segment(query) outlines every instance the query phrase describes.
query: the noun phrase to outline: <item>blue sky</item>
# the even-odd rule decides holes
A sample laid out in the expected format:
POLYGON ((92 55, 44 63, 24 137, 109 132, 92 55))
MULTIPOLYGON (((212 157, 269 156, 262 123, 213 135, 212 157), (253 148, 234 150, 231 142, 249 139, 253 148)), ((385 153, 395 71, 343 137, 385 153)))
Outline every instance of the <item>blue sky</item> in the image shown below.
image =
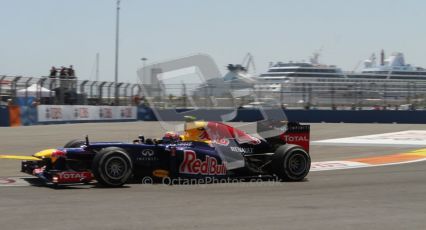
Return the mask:
MULTIPOLYGON (((163 60, 195 53, 206 53, 211 55, 216 61, 221 70, 229 63, 240 63, 247 52, 251 52, 254 56, 258 72, 265 71, 270 61, 307 60, 315 50, 322 49, 321 63, 337 65, 346 70, 353 70, 359 62, 383 48, 389 54, 394 51, 404 52, 407 63, 426 67, 426 32, 423 27, 426 20, 426 2, 418 0, 395 1, 391 0, 320 0, 302 0, 298 1, 275 0, 121 0, 120 64, 119 75, 121 81, 136 82, 136 69, 142 66, 140 58, 147 57, 149 62, 163 60)), ((49 67, 73 64, 80 79, 95 79, 95 56, 98 51, 101 57, 100 72, 102 80, 113 80, 114 76, 115 0, 0 0, 0 74, 32 76, 36 77, 48 74, 49 67)))

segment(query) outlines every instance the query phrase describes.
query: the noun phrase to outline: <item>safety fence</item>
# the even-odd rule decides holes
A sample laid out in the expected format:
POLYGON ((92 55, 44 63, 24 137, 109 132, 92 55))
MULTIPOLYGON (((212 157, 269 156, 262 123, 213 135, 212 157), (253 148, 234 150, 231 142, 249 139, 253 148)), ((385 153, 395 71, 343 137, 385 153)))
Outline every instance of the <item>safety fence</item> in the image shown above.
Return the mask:
POLYGON ((331 82, 307 82, 301 83, 297 82, 277 83, 272 82, 242 83, 238 81, 222 82, 208 82, 197 84, 189 83, 175 84, 168 83, 144 84, 117 83, 117 98, 114 82, 100 81, 78 80, 74 78, 57 78, 46 77, 38 78, 15 76, 0 76, 0 104, 28 105, 32 103, 52 105, 112 105, 117 106, 144 105, 156 108, 234 108, 241 107, 248 108, 273 107, 315 109, 348 109, 367 110, 371 109, 404 110, 423 110, 426 106, 426 82, 403 81, 369 80, 345 82, 335 80, 331 82))
POLYGON ((241 107, 245 108, 278 107, 297 109, 324 109, 377 110, 421 110, 426 108, 426 82, 384 81, 369 81, 347 82, 333 81, 335 82, 285 83, 267 83, 245 84, 226 83, 222 85, 208 84, 203 85, 187 84, 179 84, 150 85, 142 87, 148 92, 150 102, 150 106, 162 108, 224 108, 241 107))

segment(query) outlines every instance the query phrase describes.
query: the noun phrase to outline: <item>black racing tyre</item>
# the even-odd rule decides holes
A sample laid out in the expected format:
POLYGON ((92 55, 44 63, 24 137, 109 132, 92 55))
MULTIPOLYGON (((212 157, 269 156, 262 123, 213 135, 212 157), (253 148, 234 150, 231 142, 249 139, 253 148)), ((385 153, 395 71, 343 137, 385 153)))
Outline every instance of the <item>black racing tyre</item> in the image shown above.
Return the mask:
POLYGON ((85 141, 77 139, 73 139, 75 140, 72 140, 68 142, 64 145, 64 148, 78 148, 85 144, 85 141))
POLYGON ((288 181, 301 181, 306 177, 309 172, 311 164, 311 159, 308 153, 302 148, 296 145, 283 145, 278 148, 275 153, 272 164, 272 169, 273 173, 277 175, 281 180, 288 181))
POLYGON ((126 183, 131 176, 133 171, 133 164, 131 159, 124 149, 114 147, 110 147, 103 149, 95 155, 92 164, 92 172, 99 183, 104 186, 109 187, 119 187, 126 183))

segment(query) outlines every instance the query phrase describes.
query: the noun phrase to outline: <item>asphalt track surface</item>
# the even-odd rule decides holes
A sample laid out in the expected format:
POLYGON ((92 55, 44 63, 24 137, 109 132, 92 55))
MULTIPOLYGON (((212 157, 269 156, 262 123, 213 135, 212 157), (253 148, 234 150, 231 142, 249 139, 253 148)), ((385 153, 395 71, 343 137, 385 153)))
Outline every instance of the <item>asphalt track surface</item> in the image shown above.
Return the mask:
MULTIPOLYGON (((416 163, 376 167, 316 172, 311 172, 306 181, 297 183, 255 182, 190 185, 160 185, 134 184, 118 189, 102 189, 91 185, 71 187, 57 190, 38 186, 10 187, 0 187, 0 230, 15 229, 203 229, 411 229, 426 229, 426 161, 416 163)), ((41 149, 59 146, 71 139, 82 137, 88 134, 92 140, 116 140, 131 141, 139 134, 156 137, 165 132, 157 122, 130 122, 128 123, 106 123, 38 126, 9 128, 0 128, 0 154, 11 154, 30 155, 41 149)), ((426 125, 378 124, 313 124, 311 128, 312 139, 316 140, 410 130, 426 130, 426 125)), ((312 145, 311 150, 312 161, 342 160, 346 159, 400 153, 417 149, 412 147, 366 146, 324 146, 312 145)), ((0 177, 25 176, 19 172, 19 161, 0 160, 0 177)))

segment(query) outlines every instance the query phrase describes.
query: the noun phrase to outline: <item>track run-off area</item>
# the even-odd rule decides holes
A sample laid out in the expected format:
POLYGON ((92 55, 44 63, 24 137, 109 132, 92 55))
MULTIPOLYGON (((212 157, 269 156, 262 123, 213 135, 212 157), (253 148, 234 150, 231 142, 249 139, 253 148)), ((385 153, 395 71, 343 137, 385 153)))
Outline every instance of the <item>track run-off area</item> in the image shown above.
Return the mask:
MULTIPOLYGON (((39 185, 26 175, 19 172, 20 162, 6 159, 0 159, 0 217, 1 229, 73 229, 77 228, 87 229, 248 229, 426 229, 426 125, 406 124, 322 124, 311 124, 311 156, 313 161, 310 174, 304 182, 288 183, 270 181, 189 185, 156 185, 136 183, 119 189, 104 189, 91 185, 77 186, 60 189, 53 189, 39 185)), ((89 135, 91 141, 106 141, 110 140, 131 141, 141 134, 147 137, 161 137, 165 131, 158 122, 126 122, 120 123, 70 124, 4 128, 0 128, 0 154, 21 155, 30 155, 40 150, 61 146, 69 140, 89 135)), ((240 123, 231 123, 236 126, 240 126, 252 133, 255 127, 240 123)))

